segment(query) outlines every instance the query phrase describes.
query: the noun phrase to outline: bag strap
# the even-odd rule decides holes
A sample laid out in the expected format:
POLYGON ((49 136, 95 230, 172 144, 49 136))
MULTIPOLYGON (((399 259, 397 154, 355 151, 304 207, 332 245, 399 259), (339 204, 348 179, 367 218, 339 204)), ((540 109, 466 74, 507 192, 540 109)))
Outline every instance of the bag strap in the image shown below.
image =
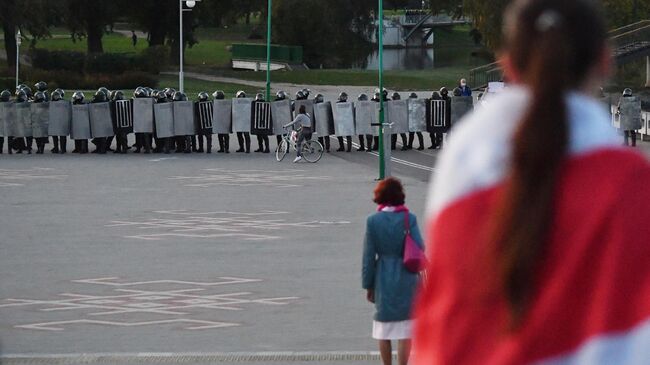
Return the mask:
POLYGON ((409 212, 408 210, 403 213, 405 213, 405 217, 404 222, 405 220, 405 235, 410 235, 410 227, 409 216, 409 212))

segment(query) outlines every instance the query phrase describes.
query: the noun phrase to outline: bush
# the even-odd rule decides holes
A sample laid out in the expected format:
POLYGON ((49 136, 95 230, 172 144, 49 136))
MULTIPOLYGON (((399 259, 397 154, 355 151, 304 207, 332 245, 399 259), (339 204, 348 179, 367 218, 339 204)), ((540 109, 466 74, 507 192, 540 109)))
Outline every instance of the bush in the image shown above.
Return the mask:
POLYGON ((84 75, 78 72, 64 71, 46 71, 33 69, 25 73, 23 77, 27 80, 26 84, 32 85, 39 81, 44 81, 48 83, 48 89, 52 90, 58 87, 69 90, 93 90, 103 86, 111 90, 118 89, 123 89, 127 90, 134 89, 139 86, 145 86, 156 87, 158 82, 156 76, 146 73, 138 71, 129 71, 118 75, 101 73, 84 75))
POLYGON ((169 47, 165 46, 156 46, 152 47, 148 47, 137 56, 135 64, 135 69, 139 71, 147 72, 155 74, 159 74, 164 67, 167 66, 170 52, 169 47))
POLYGON ((135 68, 136 60, 134 55, 129 55, 113 53, 103 53, 101 54, 90 54, 86 56, 84 72, 88 74, 102 73, 113 74, 121 74, 129 70, 134 70, 135 68))
POLYGON ((84 53, 71 51, 50 51, 43 49, 31 49, 29 52, 33 67, 45 70, 61 70, 83 72, 86 61, 86 56, 84 53))

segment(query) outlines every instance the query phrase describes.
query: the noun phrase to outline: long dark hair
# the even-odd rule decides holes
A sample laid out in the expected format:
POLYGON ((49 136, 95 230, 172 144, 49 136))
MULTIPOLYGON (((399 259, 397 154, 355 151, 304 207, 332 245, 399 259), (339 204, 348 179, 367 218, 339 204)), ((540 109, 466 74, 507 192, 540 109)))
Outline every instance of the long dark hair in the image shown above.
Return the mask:
POLYGON ((567 152, 569 135, 566 96, 567 92, 581 88, 601 58, 606 46, 606 32, 600 9, 591 0, 520 0, 511 5, 506 15, 504 33, 511 65, 531 91, 531 102, 519 127, 514 136, 511 169, 493 222, 492 237, 497 244, 497 265, 501 276, 500 283, 511 309, 512 323, 516 328, 525 313, 536 286, 535 274, 543 257, 554 213, 554 195, 562 164, 567 152))

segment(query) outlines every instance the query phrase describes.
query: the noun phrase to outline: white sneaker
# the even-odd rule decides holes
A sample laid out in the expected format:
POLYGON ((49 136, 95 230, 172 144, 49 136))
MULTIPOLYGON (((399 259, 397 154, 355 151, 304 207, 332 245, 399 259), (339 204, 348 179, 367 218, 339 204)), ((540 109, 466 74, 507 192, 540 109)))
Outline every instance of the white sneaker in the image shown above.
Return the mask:
POLYGON ((295 158, 293 162, 296 163, 302 160, 302 158, 303 157, 299 156, 295 158))

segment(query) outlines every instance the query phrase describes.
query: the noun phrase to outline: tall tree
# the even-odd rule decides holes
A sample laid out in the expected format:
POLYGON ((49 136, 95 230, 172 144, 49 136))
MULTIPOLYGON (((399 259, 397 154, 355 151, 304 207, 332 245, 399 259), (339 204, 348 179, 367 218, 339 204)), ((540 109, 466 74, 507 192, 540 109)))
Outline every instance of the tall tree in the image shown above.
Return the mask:
POLYGON ((103 53, 103 46, 102 39, 106 31, 107 26, 112 26, 115 21, 120 14, 120 10, 127 10, 126 5, 132 3, 125 0, 95 1, 90 2, 85 0, 66 0, 64 10, 64 20, 66 25, 70 30, 74 38, 79 37, 86 37, 87 41, 87 49, 88 53, 103 53))

